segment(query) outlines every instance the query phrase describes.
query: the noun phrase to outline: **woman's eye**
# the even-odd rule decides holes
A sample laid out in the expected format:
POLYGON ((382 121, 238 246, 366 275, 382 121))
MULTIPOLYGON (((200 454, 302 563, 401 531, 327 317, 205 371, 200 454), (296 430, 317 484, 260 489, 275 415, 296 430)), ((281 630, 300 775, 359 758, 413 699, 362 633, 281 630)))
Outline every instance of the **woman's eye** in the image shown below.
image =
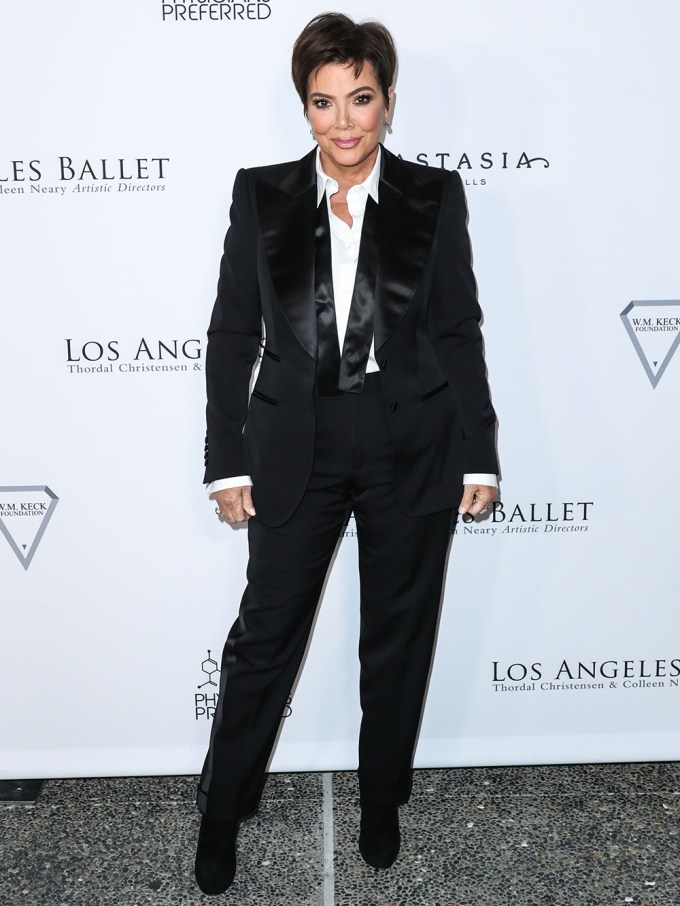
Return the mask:
POLYGON ((368 94, 358 95, 355 101, 360 104, 364 105, 371 102, 373 99, 373 95, 368 94))
POLYGON ((316 109, 326 109, 329 105, 327 99, 322 98, 314 99, 313 104, 316 109))

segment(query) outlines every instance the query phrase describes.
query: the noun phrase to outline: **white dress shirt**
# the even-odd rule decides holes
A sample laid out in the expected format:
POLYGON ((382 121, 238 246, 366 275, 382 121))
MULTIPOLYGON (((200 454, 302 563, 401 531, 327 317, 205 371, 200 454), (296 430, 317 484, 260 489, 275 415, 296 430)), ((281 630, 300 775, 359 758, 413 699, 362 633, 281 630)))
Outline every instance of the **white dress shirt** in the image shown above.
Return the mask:
MULTIPOLYGON (((378 194, 382 151, 379 149, 375 164, 367 178, 362 183, 352 186, 347 193, 346 199, 353 226, 348 225, 333 212, 330 198, 340 190, 337 181, 326 174, 322 168, 318 148, 316 159, 317 187, 317 205, 321 204, 325 194, 328 209, 331 243, 332 278, 339 346, 342 351, 348 322, 356 274, 363 223, 368 196, 379 204, 378 194)), ((229 488, 252 485, 251 476, 243 475, 213 481, 205 486, 208 494, 229 488)), ((476 473, 463 475, 464 484, 481 484, 497 487, 496 475, 476 473)), ((371 342, 366 372, 370 373, 380 371, 375 356, 374 343, 371 342)))
MULTIPOLYGON (((377 204, 380 173, 381 148, 371 172, 365 181, 350 188, 346 195, 347 206, 353 222, 351 227, 332 211, 331 199, 339 190, 338 182, 323 171, 318 150, 316 160, 317 184, 317 207, 325 195, 328 208, 331 244, 332 278, 339 347, 342 352, 349 316, 355 281, 363 223, 367 201, 369 194, 377 204)), ((374 342, 372 340, 365 373, 378 372, 379 368, 375 358, 374 342)))

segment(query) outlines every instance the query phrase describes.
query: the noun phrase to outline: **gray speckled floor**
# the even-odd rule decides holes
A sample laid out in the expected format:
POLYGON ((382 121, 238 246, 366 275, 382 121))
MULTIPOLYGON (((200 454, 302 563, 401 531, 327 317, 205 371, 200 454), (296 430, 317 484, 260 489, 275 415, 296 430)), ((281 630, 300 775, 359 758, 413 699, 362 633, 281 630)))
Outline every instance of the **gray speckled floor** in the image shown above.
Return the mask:
POLYGON ((199 817, 193 807, 195 778, 134 778, 49 781, 35 804, 0 804, 0 905, 73 906, 222 903, 237 906, 461 906, 614 906, 680 906, 680 764, 660 764, 527 767, 416 771, 412 801, 400 811, 404 846, 396 865, 388 871, 376 871, 363 863, 355 846, 358 829, 358 789, 353 773, 332 774, 333 838, 330 834, 330 801, 327 794, 325 819, 322 774, 271 775, 258 815, 243 824, 239 836, 239 866, 236 883, 224 897, 204 898, 193 882, 192 867, 199 817))

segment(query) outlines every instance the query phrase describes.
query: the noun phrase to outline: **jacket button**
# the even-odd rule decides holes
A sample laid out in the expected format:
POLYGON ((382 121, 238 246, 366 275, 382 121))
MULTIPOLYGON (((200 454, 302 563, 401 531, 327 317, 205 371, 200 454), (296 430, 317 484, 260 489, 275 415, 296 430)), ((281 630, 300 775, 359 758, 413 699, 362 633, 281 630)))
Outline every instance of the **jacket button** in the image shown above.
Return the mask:
POLYGON ((398 402, 396 401, 394 401, 391 406, 391 410, 393 414, 394 413, 398 410, 398 402))
POLYGON ((388 360, 384 359, 379 363, 379 366, 381 370, 385 370, 387 366, 387 361, 388 360))

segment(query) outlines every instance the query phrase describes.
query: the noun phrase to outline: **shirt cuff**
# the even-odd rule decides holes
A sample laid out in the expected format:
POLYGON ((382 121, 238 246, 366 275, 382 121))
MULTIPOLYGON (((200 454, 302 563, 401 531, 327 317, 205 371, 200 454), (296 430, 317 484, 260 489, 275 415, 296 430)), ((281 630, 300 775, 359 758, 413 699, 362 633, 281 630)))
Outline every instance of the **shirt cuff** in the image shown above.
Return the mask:
POLYGON ((250 475, 240 475, 242 476, 237 476, 213 481, 205 485, 205 489, 208 495, 212 494, 219 491, 232 488, 244 486, 252 486, 252 481, 250 475))
POLYGON ((497 475, 486 473, 466 473, 463 477, 463 485, 482 485, 494 487, 498 488, 497 475))
MULTIPOLYGON (((248 475, 243 475, 222 479, 216 480, 205 485, 206 491, 209 495, 219 491, 236 487, 247 486, 252 486, 252 478, 248 475)), ((463 484, 476 484, 494 487, 498 487, 496 475, 489 473, 466 473, 463 477, 463 484)))

